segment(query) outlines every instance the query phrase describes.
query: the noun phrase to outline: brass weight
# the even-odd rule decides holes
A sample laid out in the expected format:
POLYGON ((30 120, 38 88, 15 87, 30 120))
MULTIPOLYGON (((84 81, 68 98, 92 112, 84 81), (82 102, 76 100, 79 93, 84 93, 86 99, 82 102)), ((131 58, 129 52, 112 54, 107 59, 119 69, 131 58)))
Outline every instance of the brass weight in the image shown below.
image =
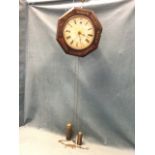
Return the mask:
POLYGON ((77 142, 76 140, 77 144, 78 145, 82 145, 82 140, 83 136, 82 132, 78 132, 77 137, 77 142))
POLYGON ((71 140, 73 133, 73 127, 71 123, 68 123, 66 126, 66 140, 71 140))

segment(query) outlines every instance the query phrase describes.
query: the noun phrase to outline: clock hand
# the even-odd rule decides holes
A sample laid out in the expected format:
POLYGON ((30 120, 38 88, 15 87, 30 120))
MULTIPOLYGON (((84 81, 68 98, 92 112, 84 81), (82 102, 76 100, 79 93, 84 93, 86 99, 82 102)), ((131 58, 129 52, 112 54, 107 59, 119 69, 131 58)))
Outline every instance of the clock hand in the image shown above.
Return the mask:
POLYGON ((80 39, 80 43, 82 48, 81 38, 79 33, 78 35, 80 39))

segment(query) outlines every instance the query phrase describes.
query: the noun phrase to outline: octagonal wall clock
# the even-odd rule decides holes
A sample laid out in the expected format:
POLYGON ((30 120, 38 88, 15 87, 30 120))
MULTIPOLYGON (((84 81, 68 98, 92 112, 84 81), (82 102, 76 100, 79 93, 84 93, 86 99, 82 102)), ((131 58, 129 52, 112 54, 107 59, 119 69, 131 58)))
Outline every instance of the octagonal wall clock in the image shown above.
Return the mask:
POLYGON ((97 49, 99 43, 102 30, 102 27, 94 12, 90 10, 81 8, 73 8, 60 17, 58 21, 57 32, 57 40, 66 54, 68 54, 76 56, 83 57, 90 53, 96 49, 97 49))

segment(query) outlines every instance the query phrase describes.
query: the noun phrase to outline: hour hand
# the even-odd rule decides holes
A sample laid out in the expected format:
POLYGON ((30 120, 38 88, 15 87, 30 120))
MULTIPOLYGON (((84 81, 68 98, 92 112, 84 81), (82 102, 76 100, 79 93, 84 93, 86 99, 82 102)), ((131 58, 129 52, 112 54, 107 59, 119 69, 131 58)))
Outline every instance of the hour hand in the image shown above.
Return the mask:
POLYGON ((79 37, 80 35, 85 36, 85 34, 84 34, 79 31, 78 33, 79 37))

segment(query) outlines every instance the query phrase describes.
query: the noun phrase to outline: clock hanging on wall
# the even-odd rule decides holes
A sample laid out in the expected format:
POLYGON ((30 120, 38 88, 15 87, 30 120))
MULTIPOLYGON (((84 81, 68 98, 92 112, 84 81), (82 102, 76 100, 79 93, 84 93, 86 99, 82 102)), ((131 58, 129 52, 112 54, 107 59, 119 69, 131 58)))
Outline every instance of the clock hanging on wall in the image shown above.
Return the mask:
MULTIPOLYGON (((73 122, 74 122, 74 118, 76 118, 77 126, 79 132, 78 133, 76 139, 76 143, 75 147, 79 146, 77 145, 82 145, 82 139, 83 135, 81 131, 80 130, 80 122, 78 114, 79 96, 78 80, 79 68, 79 57, 83 57, 94 51, 98 46, 100 39, 102 31, 102 26, 99 21, 97 17, 93 11, 88 9, 85 9, 81 7, 74 7, 68 11, 58 19, 57 32, 57 33, 56 37, 58 42, 66 54, 68 54, 76 56, 77 62, 75 66, 75 72, 74 95, 75 113, 74 111, 75 116, 73 115, 72 123, 73 122)), ((71 122, 66 125, 66 140, 72 140, 73 128, 72 124, 71 122)), ((58 141, 60 142, 65 145, 66 145, 63 140, 58 141)), ((81 0, 79 1, 83 2, 86 0, 81 0)))
POLYGON ((77 7, 70 10, 60 17, 58 21, 57 32, 57 40, 63 49, 65 53, 72 55, 81 57, 85 56, 95 50, 98 46, 102 30, 102 27, 94 12, 90 10, 77 7))

